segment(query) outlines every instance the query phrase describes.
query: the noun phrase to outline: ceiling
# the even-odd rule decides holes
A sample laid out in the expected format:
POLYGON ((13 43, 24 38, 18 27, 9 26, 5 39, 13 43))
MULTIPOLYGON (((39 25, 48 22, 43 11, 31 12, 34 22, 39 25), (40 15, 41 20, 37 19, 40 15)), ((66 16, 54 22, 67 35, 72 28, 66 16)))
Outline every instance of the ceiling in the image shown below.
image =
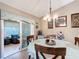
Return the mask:
MULTIPOLYGON (((40 17, 45 16, 48 12, 49 14, 49 7, 50 3, 49 5, 50 0, 0 0, 0 2, 4 3, 13 7, 19 9, 23 11, 31 14, 35 16, 40 17)), ((74 1, 75 0, 52 0, 52 11, 62 7, 74 1)))

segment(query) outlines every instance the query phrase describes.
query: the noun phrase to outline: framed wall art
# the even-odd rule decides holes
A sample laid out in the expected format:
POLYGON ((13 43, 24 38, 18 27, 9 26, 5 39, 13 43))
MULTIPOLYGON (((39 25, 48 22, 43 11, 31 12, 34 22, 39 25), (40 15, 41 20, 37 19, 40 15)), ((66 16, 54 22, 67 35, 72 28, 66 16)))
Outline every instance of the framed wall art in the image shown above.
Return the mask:
POLYGON ((53 20, 49 21, 48 22, 48 29, 53 29, 53 20))
POLYGON ((79 28, 79 13, 74 13, 76 14, 72 14, 71 17, 71 24, 72 28, 79 28))
POLYGON ((67 27, 67 16, 61 16, 59 17, 57 18, 59 19, 55 19, 55 27, 67 27))

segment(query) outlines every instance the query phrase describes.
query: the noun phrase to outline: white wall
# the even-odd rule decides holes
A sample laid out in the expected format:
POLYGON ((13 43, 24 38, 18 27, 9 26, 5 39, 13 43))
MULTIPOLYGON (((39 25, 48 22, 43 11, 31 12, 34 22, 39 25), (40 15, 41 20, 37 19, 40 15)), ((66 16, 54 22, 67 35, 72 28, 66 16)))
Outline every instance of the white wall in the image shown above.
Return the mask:
POLYGON ((55 11, 55 15, 62 16, 67 15, 67 27, 60 27, 56 28, 55 25, 55 20, 53 21, 54 25, 54 28, 52 29, 48 29, 47 25, 48 27, 47 22, 48 21, 43 21, 45 20, 41 21, 42 26, 41 29, 42 29, 44 34, 46 35, 47 34, 51 34, 56 33, 60 31, 62 31, 64 33, 65 37, 65 39, 69 41, 74 43, 74 37, 77 36, 79 37, 79 28, 71 28, 71 14, 75 13, 79 13, 79 1, 77 0, 74 2, 73 2, 70 4, 66 6, 64 6, 64 7, 59 9, 55 11))
MULTIPOLYGON (((1 33, 0 35, 0 59, 1 57, 1 33)), ((1 19, 0 21, 0 34, 1 32, 1 19)))
MULTIPOLYGON (((0 35, 0 59, 1 57, 1 33, 0 35)), ((1 32, 1 9, 0 11, 0 34, 1 32)))

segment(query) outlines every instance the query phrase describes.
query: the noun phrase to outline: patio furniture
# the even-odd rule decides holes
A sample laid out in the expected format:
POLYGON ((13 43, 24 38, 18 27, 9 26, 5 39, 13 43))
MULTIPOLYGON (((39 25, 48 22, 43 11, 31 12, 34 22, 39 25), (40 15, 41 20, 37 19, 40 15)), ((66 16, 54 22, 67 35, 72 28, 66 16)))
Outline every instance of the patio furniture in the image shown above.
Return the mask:
POLYGON ((7 37, 5 38, 4 39, 4 45, 9 45, 11 42, 10 43, 11 39, 12 38, 7 37))
POLYGON ((19 44, 20 42, 19 37, 20 39, 19 35, 11 35, 11 43, 14 44, 19 44))

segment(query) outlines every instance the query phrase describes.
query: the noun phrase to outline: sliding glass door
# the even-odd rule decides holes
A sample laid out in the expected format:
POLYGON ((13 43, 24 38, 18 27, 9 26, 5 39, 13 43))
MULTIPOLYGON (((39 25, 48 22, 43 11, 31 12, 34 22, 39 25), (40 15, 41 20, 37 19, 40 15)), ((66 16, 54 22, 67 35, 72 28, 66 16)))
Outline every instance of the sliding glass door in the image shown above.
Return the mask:
POLYGON ((20 27, 19 22, 11 21, 4 21, 4 25, 5 37, 10 37, 12 35, 19 35, 20 31, 20 27))
POLYGON ((23 22, 22 25, 22 48, 26 48, 27 46, 27 36, 31 34, 31 24, 27 22, 23 22))
POLYGON ((4 57, 6 57, 19 51, 20 45, 20 38, 19 40, 20 36, 20 23, 16 21, 6 20, 4 20, 4 57))

